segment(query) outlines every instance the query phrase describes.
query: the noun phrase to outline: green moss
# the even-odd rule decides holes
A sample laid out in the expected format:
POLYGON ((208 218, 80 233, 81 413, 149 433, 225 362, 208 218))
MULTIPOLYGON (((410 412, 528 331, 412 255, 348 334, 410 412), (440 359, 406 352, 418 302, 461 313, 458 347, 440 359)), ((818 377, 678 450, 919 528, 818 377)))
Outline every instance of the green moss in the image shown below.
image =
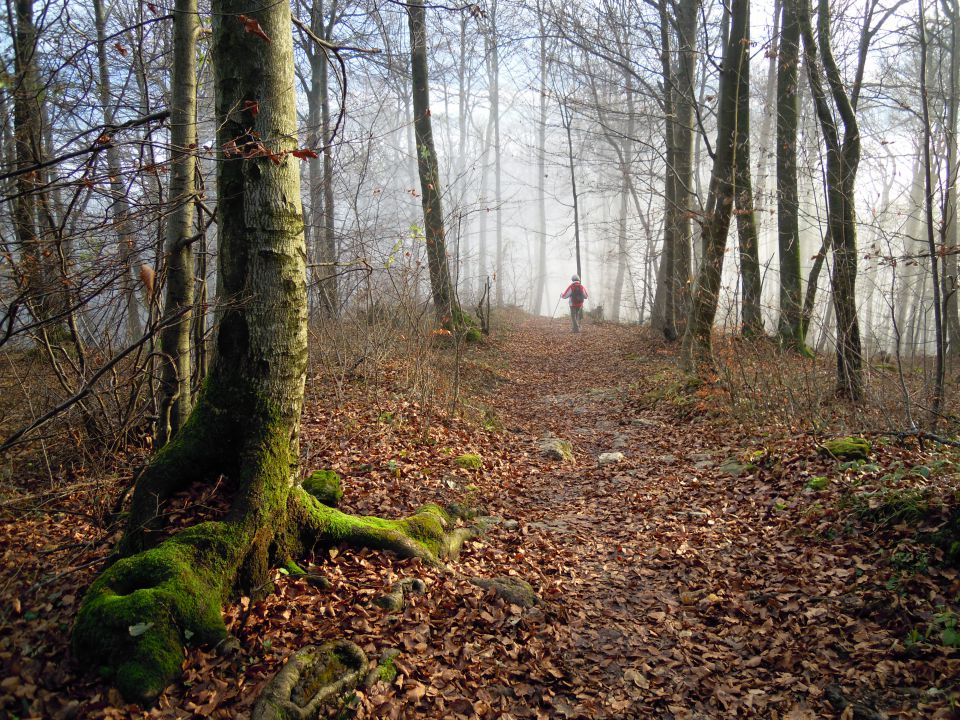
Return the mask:
POLYGON ((464 337, 467 342, 474 343, 479 342, 483 339, 483 335, 480 329, 475 327, 471 327, 466 330, 464 337))
POLYGON ((298 706, 305 707, 316 695, 319 691, 337 681, 354 668, 350 668, 334 647, 326 646, 321 646, 317 651, 303 658, 306 662, 298 681, 291 691, 290 699, 298 706))
POLYGON ((823 476, 815 476, 810 478, 806 484, 806 488, 815 491, 823 490, 829 485, 829 481, 827 477, 823 476))
POLYGON ((477 454, 462 454, 454 459, 454 463, 459 467, 470 470, 478 470, 482 468, 483 464, 481 456, 477 454))
POLYGON ((394 657, 387 657, 378 664, 375 670, 377 680, 388 684, 393 682, 396 678, 398 674, 398 670, 394 661, 394 657))
POLYGON ((221 606, 233 575, 233 571, 246 544, 233 526, 223 523, 203 523, 180 533, 154 549, 120 560, 109 568, 89 589, 80 607, 72 634, 73 651, 81 665, 100 666, 105 677, 113 681, 128 702, 151 703, 167 685, 179 675, 186 643, 216 643, 226 635, 221 613, 221 606))
POLYGON ((295 562, 292 560, 288 559, 281 568, 291 577, 305 577, 308 573, 295 562))
POLYGON ((343 497, 343 493, 340 476, 332 470, 317 470, 303 481, 303 488, 320 502, 331 507, 338 507, 343 497))
POLYGON ((840 460, 866 460, 872 449, 870 442, 863 438, 851 437, 843 437, 825 441, 821 446, 822 452, 840 460))

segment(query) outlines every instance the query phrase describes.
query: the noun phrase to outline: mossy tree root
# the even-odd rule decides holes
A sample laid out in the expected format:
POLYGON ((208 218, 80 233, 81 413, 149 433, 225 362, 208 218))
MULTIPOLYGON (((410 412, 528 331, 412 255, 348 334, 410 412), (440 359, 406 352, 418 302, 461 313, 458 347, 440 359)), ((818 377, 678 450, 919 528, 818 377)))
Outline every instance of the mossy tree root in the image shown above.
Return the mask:
MULTIPOLYGON (((201 523, 175 535, 158 546, 115 562, 87 591, 74 625, 72 641, 75 656, 82 665, 99 668, 102 675, 114 683, 128 701, 149 704, 180 675, 185 645, 218 643, 226 634, 221 613, 222 603, 238 591, 252 592, 259 577, 261 593, 266 561, 279 566, 319 544, 344 544, 355 547, 388 550, 404 557, 416 557, 433 566, 457 557, 464 542, 482 532, 482 525, 454 528, 455 518, 437 505, 427 504, 412 516, 398 520, 352 516, 324 505, 300 487, 289 490, 285 512, 271 506, 278 498, 254 492, 244 499, 251 511, 231 521, 201 523), (266 521, 264 513, 275 519, 274 525, 266 521)), ((282 437, 260 443, 261 449, 275 449, 266 454, 279 473, 285 464, 282 437)), ((260 473, 270 475, 262 463, 260 473)))
POLYGON ((402 557, 415 557, 432 566, 440 566, 443 561, 457 558, 464 542, 480 534, 483 526, 453 528, 455 518, 436 504, 423 505, 414 515, 403 519, 393 520, 370 516, 354 516, 324 505, 300 487, 291 492, 288 515, 293 533, 291 550, 300 553, 322 543, 343 544, 358 548, 367 548, 391 551, 402 557))
POLYGON ((181 671, 185 643, 214 644, 227 636, 220 609, 231 587, 237 568, 246 552, 247 539, 231 523, 209 522, 185 530, 157 547, 115 563, 91 586, 84 598, 73 629, 72 645, 75 656, 82 664, 99 668, 101 674, 114 683, 126 699, 143 704, 151 703, 181 671))

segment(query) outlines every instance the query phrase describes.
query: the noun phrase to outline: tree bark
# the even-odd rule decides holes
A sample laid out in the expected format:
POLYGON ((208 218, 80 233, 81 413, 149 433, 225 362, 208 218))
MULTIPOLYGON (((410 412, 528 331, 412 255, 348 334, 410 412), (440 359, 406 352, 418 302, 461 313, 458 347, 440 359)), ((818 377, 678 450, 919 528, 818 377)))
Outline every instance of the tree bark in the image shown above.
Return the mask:
POLYGON ((783 17, 777 73, 777 147, 776 154, 778 194, 778 239, 780 272, 778 333, 784 346, 800 351, 804 345, 801 317, 801 268, 799 222, 799 203, 797 183, 797 132, 799 112, 798 100, 799 28, 796 0, 783 0, 783 17))
POLYGON ((537 161, 537 208, 538 230, 536 283, 535 282, 534 314, 540 315, 546 288, 547 263, 546 258, 547 243, 546 216, 546 143, 547 99, 548 95, 547 80, 549 69, 548 63, 546 31, 543 12, 538 10, 537 15, 539 26, 539 54, 540 90, 537 135, 538 152, 537 161))
POLYGON ((698 14, 700 10, 700 0, 679 0, 676 5, 677 23, 678 64, 676 76, 675 102, 676 120, 674 124, 673 147, 676 205, 673 217, 676 227, 674 240, 673 275, 676 331, 678 336, 683 334, 689 309, 692 285, 691 275, 692 229, 694 104, 695 100, 694 79, 696 71, 698 14))
POLYGON ((212 642, 225 634, 219 605, 232 591, 260 594, 269 586, 268 568, 286 529, 288 495, 298 472, 300 415, 307 359, 305 257, 298 161, 288 153, 296 148, 296 122, 290 11, 287 3, 261 5, 250 0, 214 0, 212 58, 215 76, 218 156, 219 314, 215 356, 210 374, 196 407, 176 437, 154 457, 136 484, 121 553, 127 557, 110 567, 87 592, 73 631, 73 648, 81 663, 105 667, 126 697, 149 702, 180 672, 184 642, 212 642), (231 478, 233 494, 228 516, 184 530, 155 548, 157 517, 171 494, 195 481, 211 481, 222 472, 231 478), (138 623, 153 623, 146 633, 133 638, 127 628, 138 623), (250 32, 248 22, 255 22, 258 32, 250 32))
POLYGON ((413 0, 407 5, 411 48, 412 95, 417 156, 432 295, 436 312, 440 318, 447 317, 454 321, 454 315, 458 312, 452 287, 447 256, 443 211, 441 199, 439 166, 433 140, 427 63, 425 11, 423 0, 413 0))
POLYGON ((749 62, 749 0, 733 0, 729 38, 725 50, 720 78, 717 141, 703 231, 704 239, 704 257, 697 278, 689 320, 683 339, 682 360, 685 370, 696 373, 701 366, 712 366, 712 348, 711 337, 713 322, 716 314, 722 269, 732 210, 738 190, 736 183, 737 124, 739 96, 743 89, 740 77, 744 65, 749 62))
POLYGON ((161 367, 158 431, 158 446, 163 446, 181 427, 189 415, 192 405, 191 380, 191 314, 194 297, 194 260, 191 237, 193 233, 197 136, 196 119, 196 41, 198 29, 197 0, 177 0, 173 20, 173 64, 171 76, 171 136, 169 201, 172 208, 167 217, 165 234, 166 278, 163 326, 160 337, 161 367))
POLYGON ((947 109, 946 146, 946 167, 941 214, 941 243, 944 247, 944 273, 942 289, 946 327, 946 350, 951 360, 960 357, 960 311, 958 307, 958 272, 957 249, 958 243, 957 194, 958 150, 958 118, 960 114, 960 4, 955 0, 942 0, 950 28, 950 53, 949 88, 946 94, 947 109))
POLYGON ((660 0, 658 4, 660 21, 661 57, 663 80, 664 149, 665 155, 664 182, 664 204, 663 239, 660 263, 657 274, 657 288, 652 319, 653 327, 662 333, 665 339, 672 342, 678 338, 676 319, 677 311, 677 264, 678 224, 677 217, 679 192, 676 171, 676 140, 677 126, 675 112, 674 76, 670 54, 670 41, 668 0, 660 0))
MULTIPOLYGON (((335 316, 338 308, 338 293, 335 263, 337 254, 335 231, 335 211, 333 185, 333 165, 329 87, 329 63, 325 49, 316 46, 311 48, 309 56, 311 68, 311 87, 307 95, 309 110, 310 137, 308 141, 312 148, 322 148, 320 158, 310 158, 308 170, 310 181, 311 215, 318 267, 316 274, 319 293, 319 303, 321 315, 326 318, 335 316)), ((311 11, 311 29, 314 34, 327 41, 331 40, 333 27, 337 20, 338 4, 336 0, 331 3, 329 20, 324 20, 324 4, 321 0, 313 4, 311 11)))
MULTIPOLYGON (((757 226, 753 198, 750 161, 750 64, 748 56, 742 63, 737 76, 738 88, 737 93, 735 153, 736 193, 735 197, 742 282, 742 334, 747 337, 759 337, 763 335, 763 322, 761 308, 761 284, 757 226)), ((747 25, 749 29, 749 4, 746 5, 747 25)))
MULTIPOLYGON (((862 353, 856 306, 856 281, 857 261, 854 195, 856 175, 860 157, 860 135, 855 113, 856 99, 859 85, 855 84, 850 97, 846 93, 830 45, 829 9, 826 0, 820 0, 816 43, 813 35, 808 0, 800 0, 801 8, 799 14, 805 62, 818 117, 827 148, 827 185, 828 231, 834 251, 834 263, 832 280, 834 309, 837 323, 837 393, 858 402, 863 395, 862 353), (819 51, 830 92, 844 128, 842 139, 824 90, 817 58, 819 51)), ((865 56, 865 44, 861 42, 861 53, 865 56)))

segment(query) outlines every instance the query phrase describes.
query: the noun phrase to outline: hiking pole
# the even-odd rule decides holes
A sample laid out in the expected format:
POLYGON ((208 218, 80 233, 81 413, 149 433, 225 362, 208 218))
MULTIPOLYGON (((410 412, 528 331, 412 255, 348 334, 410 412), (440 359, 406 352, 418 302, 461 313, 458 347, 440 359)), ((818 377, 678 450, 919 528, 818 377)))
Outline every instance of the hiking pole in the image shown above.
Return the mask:
POLYGON ((551 315, 551 319, 555 318, 555 315, 560 303, 562 299, 562 298, 563 297, 559 298, 551 315))

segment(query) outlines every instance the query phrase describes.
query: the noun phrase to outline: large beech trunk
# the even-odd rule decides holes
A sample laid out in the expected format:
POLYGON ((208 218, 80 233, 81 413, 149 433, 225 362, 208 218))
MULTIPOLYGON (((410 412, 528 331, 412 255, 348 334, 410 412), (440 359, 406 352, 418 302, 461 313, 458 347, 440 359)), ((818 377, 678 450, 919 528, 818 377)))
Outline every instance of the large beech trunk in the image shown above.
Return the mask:
POLYGON ((408 519, 355 518, 323 505, 298 482, 299 432, 307 359, 306 253, 300 197, 298 160, 288 152, 296 149, 294 76, 289 4, 261 4, 248 0, 213 0, 213 57, 218 135, 219 321, 212 369, 196 405, 181 431, 156 455, 136 483, 126 532, 116 560, 87 591, 76 620, 71 643, 79 663, 98 668, 130 701, 151 702, 181 673, 185 644, 214 643, 226 635, 220 605, 234 594, 261 596, 270 590, 270 569, 320 542, 383 548, 434 563, 455 553, 469 533, 449 527, 451 518, 435 506, 427 506, 408 519), (184 529, 158 544, 157 523, 171 494, 195 482, 209 482, 224 474, 231 502, 226 516, 184 529))
POLYGON ((215 72, 218 161, 219 284, 220 308, 216 346, 211 372, 195 409, 176 437, 154 457, 135 487, 121 554, 127 556, 108 569, 88 591, 74 627, 73 644, 79 660, 104 666, 127 698, 151 701, 179 672, 184 640, 210 641, 224 634, 219 605, 234 589, 253 594, 269 587, 268 570, 273 556, 284 544, 277 535, 286 531, 287 497, 298 472, 299 424, 307 359, 305 257, 298 160, 286 152, 296 149, 294 78, 289 6, 284 2, 260 8, 249 0, 214 0, 212 60, 215 72), (231 479, 233 502, 228 517, 191 528, 154 547, 156 518, 171 494, 195 481, 207 481, 221 472, 231 479), (152 624, 141 636, 132 637, 129 626, 152 624), (266 39, 250 29, 252 20, 258 22, 266 39))

